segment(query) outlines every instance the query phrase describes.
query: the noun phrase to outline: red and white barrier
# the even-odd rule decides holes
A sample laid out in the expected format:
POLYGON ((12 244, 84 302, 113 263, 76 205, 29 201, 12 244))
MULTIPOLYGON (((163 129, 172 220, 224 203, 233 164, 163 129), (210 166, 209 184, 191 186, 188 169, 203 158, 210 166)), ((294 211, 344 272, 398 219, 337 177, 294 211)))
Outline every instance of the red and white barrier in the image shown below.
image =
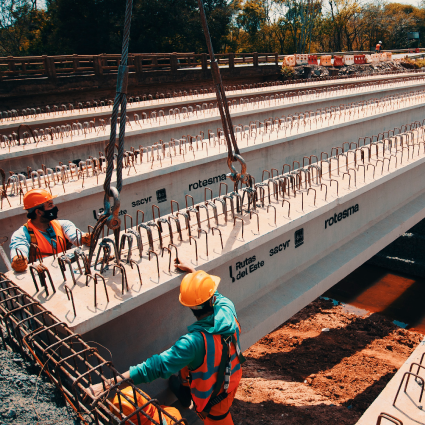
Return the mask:
POLYGON ((343 61, 344 65, 353 65, 355 63, 354 60, 354 55, 344 55, 343 57, 343 61))
POLYGON ((295 59, 296 65, 307 65, 308 63, 308 55, 306 54, 295 54, 295 59))

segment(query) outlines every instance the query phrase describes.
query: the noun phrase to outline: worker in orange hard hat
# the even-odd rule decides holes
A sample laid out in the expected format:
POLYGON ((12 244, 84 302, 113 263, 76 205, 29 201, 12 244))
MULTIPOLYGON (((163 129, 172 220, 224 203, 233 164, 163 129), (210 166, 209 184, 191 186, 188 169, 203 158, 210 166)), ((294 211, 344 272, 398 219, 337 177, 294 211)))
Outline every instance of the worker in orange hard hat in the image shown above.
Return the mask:
MULTIPOLYGON (((29 220, 12 235, 10 246, 12 263, 12 268, 17 272, 22 272, 26 270, 28 262, 33 263, 39 256, 43 257, 62 252, 74 244, 78 244, 77 237, 77 232, 81 232, 71 221, 65 220, 57 220, 58 208, 54 204, 53 199, 57 196, 52 196, 49 191, 42 189, 32 189, 27 192, 23 199, 24 205, 24 209, 28 211, 27 216, 29 220)), ((81 237, 81 242, 87 245, 90 245, 90 234, 86 233, 81 237)))
MULTIPOLYGON (((239 341, 240 329, 234 305, 230 300, 216 291, 221 278, 210 275, 203 271, 196 271, 190 266, 178 260, 174 260, 177 268, 188 273, 181 282, 179 299, 182 304, 190 308, 198 321, 188 327, 188 333, 180 338, 171 348, 146 360, 123 374, 124 379, 131 378, 135 384, 148 383, 158 378, 169 378, 170 388, 184 407, 193 407, 206 425, 233 425, 230 409, 242 375, 241 365, 245 360, 241 352, 239 341)), ((88 393, 93 397, 99 396, 103 391, 102 383, 90 387, 88 393)))

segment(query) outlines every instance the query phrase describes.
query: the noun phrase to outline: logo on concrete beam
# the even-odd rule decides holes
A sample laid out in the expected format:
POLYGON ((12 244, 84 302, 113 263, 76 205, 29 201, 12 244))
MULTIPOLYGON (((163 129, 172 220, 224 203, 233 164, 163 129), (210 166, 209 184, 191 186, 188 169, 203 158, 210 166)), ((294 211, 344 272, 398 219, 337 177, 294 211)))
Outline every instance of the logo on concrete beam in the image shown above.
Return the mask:
POLYGON ((299 246, 303 245, 304 241, 304 229, 302 228, 295 231, 294 238, 295 248, 299 247, 299 246))

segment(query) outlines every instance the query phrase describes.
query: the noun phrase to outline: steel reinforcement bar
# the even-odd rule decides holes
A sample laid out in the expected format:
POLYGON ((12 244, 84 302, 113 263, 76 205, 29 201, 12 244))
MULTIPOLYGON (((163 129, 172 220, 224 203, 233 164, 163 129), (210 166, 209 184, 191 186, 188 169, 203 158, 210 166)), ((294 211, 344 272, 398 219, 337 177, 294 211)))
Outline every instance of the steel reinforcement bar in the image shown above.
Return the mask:
MULTIPOLYGON (((43 118, 43 116, 53 116, 79 110, 80 113, 95 111, 102 111, 106 108, 111 108, 113 103, 113 99, 102 99, 98 98, 88 101, 82 101, 74 104, 65 102, 64 104, 41 107, 33 107, 29 106, 21 109, 12 109, 0 111, 0 123, 11 122, 21 119, 30 119, 43 118)), ((334 81, 338 84, 338 80, 354 80, 353 84, 358 84, 355 79, 364 79, 368 77, 375 79, 379 77, 417 73, 422 75, 423 71, 417 70, 407 69, 404 71, 399 71, 383 72, 365 76, 352 75, 317 77, 312 80, 301 79, 281 81, 277 81, 247 84, 229 85, 224 86, 226 92, 239 92, 247 90, 274 88, 277 90, 282 86, 305 86, 306 88, 319 82, 334 81)), ((129 97, 128 103, 132 105, 143 102, 162 102, 171 101, 177 98, 196 98, 208 95, 214 93, 214 88, 209 86, 202 89, 182 89, 160 93, 139 95, 135 93, 129 97)), ((302 87, 294 87, 294 90, 302 90, 302 87)))
POLYGON ((176 419, 161 407, 158 400, 151 398, 118 372, 111 361, 106 360, 101 356, 96 348, 89 345, 77 334, 71 331, 68 326, 4 275, 0 272, 0 335, 4 346, 8 342, 18 348, 25 355, 35 360, 59 390, 84 423, 140 425, 146 417, 153 425, 162 425, 166 416, 172 425, 187 424, 185 419, 176 419), (86 391, 91 384, 102 382, 105 392, 96 399, 91 398, 86 391), (123 391, 123 386, 132 388, 133 396, 129 398, 123 391), (104 382, 113 377, 115 384, 107 390, 104 382), (154 418, 144 411, 150 405, 154 407, 154 418), (115 395, 119 403, 112 403, 111 395, 115 395), (128 414, 128 403, 133 407, 133 412, 128 414), (117 384, 117 376, 123 377, 124 381, 117 384), (144 403, 138 403, 139 396, 144 403))

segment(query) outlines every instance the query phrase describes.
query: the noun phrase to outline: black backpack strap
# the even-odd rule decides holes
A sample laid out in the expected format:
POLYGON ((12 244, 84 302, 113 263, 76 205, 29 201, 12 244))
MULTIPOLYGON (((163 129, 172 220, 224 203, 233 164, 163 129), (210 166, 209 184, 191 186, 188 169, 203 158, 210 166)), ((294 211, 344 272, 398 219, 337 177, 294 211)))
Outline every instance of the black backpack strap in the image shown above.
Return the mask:
POLYGON ((237 336, 237 340, 233 334, 232 337, 232 341, 236 348, 236 353, 238 357, 239 361, 241 365, 246 362, 246 360, 242 353, 240 348, 239 337, 239 328, 238 326, 236 332, 237 336))
POLYGON ((30 236, 30 240, 29 257, 28 259, 29 263, 34 263, 37 259, 37 239, 32 228, 29 227, 27 223, 25 223, 24 226, 27 230, 30 236))

